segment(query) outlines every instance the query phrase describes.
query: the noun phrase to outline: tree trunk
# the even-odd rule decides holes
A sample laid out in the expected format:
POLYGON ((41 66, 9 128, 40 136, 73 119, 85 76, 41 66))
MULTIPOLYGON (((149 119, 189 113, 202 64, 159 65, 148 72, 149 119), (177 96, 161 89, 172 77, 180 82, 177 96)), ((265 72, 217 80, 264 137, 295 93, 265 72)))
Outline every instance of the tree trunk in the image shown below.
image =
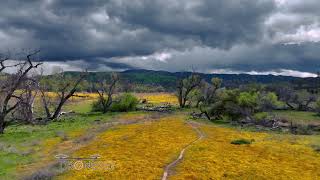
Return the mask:
POLYGON ((211 118, 207 112, 208 111, 205 111, 201 113, 205 114, 206 118, 210 121, 211 121, 211 118))
POLYGON ((0 115, 0 134, 3 134, 4 132, 4 130, 6 126, 6 124, 4 120, 5 120, 5 117, 2 115, 0 115))
POLYGON ((186 101, 183 101, 182 108, 185 108, 186 106, 186 101))
POLYGON ((106 102, 105 103, 105 99, 101 100, 104 102, 102 102, 103 110, 103 114, 104 114, 108 112, 108 108, 109 108, 106 102))
POLYGON ((205 100, 201 98, 201 99, 197 101, 196 106, 196 108, 199 108, 200 104, 200 103, 205 102, 205 100))
POLYGON ((61 100, 61 101, 56 109, 54 113, 50 119, 51 120, 57 119, 59 116, 63 106, 65 102, 65 100, 61 100))
POLYGON ((184 108, 184 105, 182 97, 179 97, 178 101, 179 99, 179 104, 180 108, 184 108))
POLYGON ((286 102, 286 105, 292 110, 296 109, 288 102, 286 102))
POLYGON ((103 114, 104 112, 104 114, 108 112, 111 106, 112 102, 112 94, 109 93, 108 95, 108 99, 106 100, 105 101, 103 106, 104 106, 103 114))

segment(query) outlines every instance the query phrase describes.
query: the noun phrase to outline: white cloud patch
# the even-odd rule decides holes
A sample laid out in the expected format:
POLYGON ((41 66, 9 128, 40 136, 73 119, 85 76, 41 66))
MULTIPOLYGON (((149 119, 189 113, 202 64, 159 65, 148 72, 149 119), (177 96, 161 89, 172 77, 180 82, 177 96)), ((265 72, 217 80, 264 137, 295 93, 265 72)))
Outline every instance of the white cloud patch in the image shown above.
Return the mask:
POLYGON ((314 24, 316 25, 308 26, 301 26, 295 33, 291 34, 277 33, 276 38, 277 43, 290 44, 298 44, 307 43, 309 42, 316 43, 320 42, 320 28, 318 24, 314 24))
POLYGON ((163 52, 161 53, 157 53, 147 56, 141 56, 141 59, 146 60, 155 60, 163 62, 168 62, 166 61, 172 57, 173 56, 169 53, 163 52))
POLYGON ((247 72, 247 74, 256 75, 269 75, 284 76, 303 77, 301 78, 312 77, 317 77, 317 75, 312 73, 306 72, 297 71, 293 70, 285 69, 281 69, 277 71, 271 71, 263 72, 265 71, 260 72, 254 71, 247 72))
POLYGON ((296 70, 283 69, 272 71, 260 71, 262 72, 254 71, 248 71, 250 72, 244 71, 236 71, 229 69, 217 69, 209 71, 210 73, 219 74, 242 74, 259 75, 267 75, 284 76, 289 76, 305 78, 308 77, 317 77, 317 75, 312 73, 307 72, 295 71, 296 70))

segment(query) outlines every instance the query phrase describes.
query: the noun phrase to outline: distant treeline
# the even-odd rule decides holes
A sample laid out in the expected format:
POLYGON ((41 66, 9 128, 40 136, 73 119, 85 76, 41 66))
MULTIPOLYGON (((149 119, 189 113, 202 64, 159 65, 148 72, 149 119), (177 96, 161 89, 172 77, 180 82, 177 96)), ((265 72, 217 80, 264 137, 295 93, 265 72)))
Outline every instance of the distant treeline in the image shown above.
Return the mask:
MULTIPOLYGON (((120 72, 118 73, 120 77, 119 88, 120 91, 141 92, 160 92, 164 91, 168 92, 172 92, 176 90, 176 83, 178 79, 182 79, 187 77, 191 75, 191 72, 177 72, 175 73, 163 71, 141 70, 127 70, 129 71, 120 72)), ((287 83, 292 85, 296 89, 308 89, 311 91, 316 91, 319 87, 320 82, 319 78, 303 78, 287 76, 261 75, 235 74, 209 74, 197 73, 200 77, 208 82, 213 78, 216 77, 223 80, 222 87, 232 88, 236 88, 242 85, 253 84, 282 84, 287 83)), ((95 90, 94 84, 98 82, 103 79, 109 82, 111 72, 89 72, 85 79, 79 88, 82 91, 94 92, 95 90)), ((81 72, 63 72, 71 77, 78 77, 81 72)), ((44 77, 49 81, 51 76, 44 77)))

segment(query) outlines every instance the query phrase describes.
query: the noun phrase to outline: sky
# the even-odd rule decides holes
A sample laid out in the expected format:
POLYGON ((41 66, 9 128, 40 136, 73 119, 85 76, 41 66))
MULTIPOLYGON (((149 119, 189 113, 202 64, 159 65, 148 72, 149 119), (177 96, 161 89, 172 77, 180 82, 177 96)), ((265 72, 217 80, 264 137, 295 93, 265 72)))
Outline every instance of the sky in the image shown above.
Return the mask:
POLYGON ((60 67, 68 71, 86 69, 90 71, 118 71, 137 68, 154 70, 179 71, 188 71, 193 70, 205 73, 239 73, 284 75, 304 77, 314 76, 320 69, 320 0, 314 0, 151 0, 25 0, 1 0, 0 13, 0 53, 40 49, 39 59, 44 62, 48 71, 60 67))

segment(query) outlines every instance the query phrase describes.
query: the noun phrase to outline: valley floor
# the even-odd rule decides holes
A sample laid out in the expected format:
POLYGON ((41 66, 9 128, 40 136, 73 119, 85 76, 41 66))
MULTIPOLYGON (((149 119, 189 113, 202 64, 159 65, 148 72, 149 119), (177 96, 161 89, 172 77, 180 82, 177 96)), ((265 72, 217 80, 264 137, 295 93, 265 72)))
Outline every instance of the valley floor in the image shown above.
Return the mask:
MULTIPOLYGON (((87 167, 75 163, 77 159, 72 162, 72 167, 62 173, 52 174, 57 179, 161 179, 166 166, 176 160, 180 154, 182 149, 186 148, 182 158, 169 169, 168 179, 311 179, 320 179, 320 154, 310 146, 313 142, 310 136, 298 136, 244 131, 202 122, 191 122, 183 112, 178 114, 162 115, 157 114, 149 115, 134 114, 117 118, 116 122, 121 122, 105 127, 101 124, 102 130, 93 138, 69 152, 69 157, 88 157, 98 154, 100 158, 92 161, 99 164, 98 168, 87 167), (230 142, 238 139, 249 139, 253 144, 245 145, 235 145, 230 142), (190 144, 199 138, 198 129, 204 137, 194 143, 190 144)), ((32 166, 39 168, 33 173, 40 174, 58 167, 39 162, 40 166, 32 166)), ((60 151, 54 153, 66 153, 65 148, 60 151)), ((57 145, 55 149, 61 146, 57 145)), ((84 164, 83 160, 79 160, 84 164)))
MULTIPOLYGON (((89 113, 90 102, 81 106, 69 106, 74 110, 79 113, 44 126, 12 126, 7 129, 6 133, 0 136, 0 179, 68 179, 72 180, 85 179, 186 179, 306 179, 314 180, 320 179, 320 135, 303 136, 272 132, 256 132, 248 129, 238 128, 202 120, 191 120, 188 115, 191 111, 176 111, 169 113, 152 113, 140 112, 99 114, 89 113), (249 144, 236 145, 230 142, 243 139, 249 141, 249 144)), ((299 119, 306 119, 302 123, 312 118, 318 124, 318 120, 305 113, 295 112, 278 112, 285 116, 292 118, 299 114, 299 119)), ((163 98, 168 96, 161 95, 156 100, 163 98)))

